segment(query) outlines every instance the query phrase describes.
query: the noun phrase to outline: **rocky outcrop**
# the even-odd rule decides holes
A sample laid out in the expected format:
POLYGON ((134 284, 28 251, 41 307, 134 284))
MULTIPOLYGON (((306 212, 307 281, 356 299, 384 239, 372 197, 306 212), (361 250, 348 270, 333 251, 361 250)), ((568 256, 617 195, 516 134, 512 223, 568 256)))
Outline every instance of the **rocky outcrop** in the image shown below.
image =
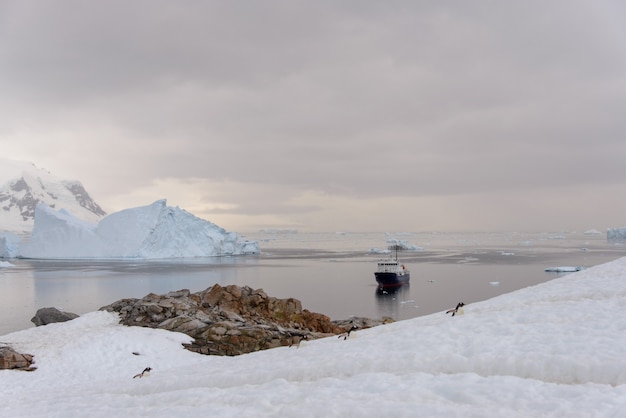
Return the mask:
POLYGON ((0 346, 0 369, 12 369, 17 370, 32 371, 36 369, 36 368, 32 366, 33 360, 33 356, 28 354, 22 354, 15 351, 9 346, 0 346))
POLYGON ((246 286, 242 287, 231 285, 223 287, 217 284, 207 289, 193 294, 185 289, 163 295, 149 294, 141 299, 123 299, 99 309, 119 313, 121 324, 164 329, 184 333, 194 338, 194 342, 185 347, 191 351, 214 355, 237 355, 275 347, 296 345, 303 339, 309 340, 344 333, 349 326, 332 322, 327 316, 303 309, 300 301, 294 298, 280 299, 270 297, 261 289, 255 290, 246 286))
POLYGON ((51 323, 64 322, 77 318, 79 315, 69 312, 64 312, 52 307, 48 307, 39 309, 31 320, 36 326, 46 325, 51 323))

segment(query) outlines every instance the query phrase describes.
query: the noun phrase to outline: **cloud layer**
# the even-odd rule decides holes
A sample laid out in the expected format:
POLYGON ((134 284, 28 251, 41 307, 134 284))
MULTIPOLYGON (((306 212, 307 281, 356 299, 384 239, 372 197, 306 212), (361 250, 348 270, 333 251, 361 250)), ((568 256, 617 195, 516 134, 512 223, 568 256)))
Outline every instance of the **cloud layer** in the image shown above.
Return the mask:
POLYGON ((58 174, 80 179, 109 212, 162 198, 232 229, 281 226, 305 229, 376 230, 601 228, 625 224, 626 148, 626 52, 625 7, 619 2, 402 2, 220 2, 112 1, 99 3, 64 0, 56 3, 7 1, 0 4, 0 142, 6 157, 32 161, 58 174))

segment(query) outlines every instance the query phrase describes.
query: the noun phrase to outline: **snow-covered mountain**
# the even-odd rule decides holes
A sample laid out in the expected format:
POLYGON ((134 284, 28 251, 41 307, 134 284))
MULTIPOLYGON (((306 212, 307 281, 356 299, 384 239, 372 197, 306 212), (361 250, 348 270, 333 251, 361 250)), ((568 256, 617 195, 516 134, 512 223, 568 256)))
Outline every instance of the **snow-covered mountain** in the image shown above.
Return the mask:
POLYGON ((168 207, 165 200, 159 200, 150 205, 127 209, 108 215, 97 223, 90 223, 77 218, 68 211, 62 209, 57 211, 43 204, 37 206, 35 214, 35 224, 30 239, 24 243, 4 250, 12 257, 51 259, 88 258, 93 259, 129 258, 148 259, 202 257, 213 256, 253 254, 259 254, 258 242, 241 239, 236 232, 229 232, 211 222, 197 217, 177 207, 168 207))
POLYGON ((80 182, 60 179, 30 163, 10 160, 0 158, 0 258, 12 258, 16 257, 50 259, 90 258, 95 259, 128 258, 146 259, 199 257, 229 255, 259 254, 258 242, 241 239, 237 233, 227 231, 209 221, 197 217, 177 207, 168 207, 164 199, 147 206, 126 209, 107 216, 100 206, 92 199, 80 182))
POLYGON ((47 171, 39 168, 31 163, 0 158, 0 231, 9 231, 21 233, 32 231, 36 207, 40 203, 44 203, 52 208, 68 210, 78 218, 91 222, 96 222, 107 214, 92 198, 79 181, 62 179, 53 175, 47 171))

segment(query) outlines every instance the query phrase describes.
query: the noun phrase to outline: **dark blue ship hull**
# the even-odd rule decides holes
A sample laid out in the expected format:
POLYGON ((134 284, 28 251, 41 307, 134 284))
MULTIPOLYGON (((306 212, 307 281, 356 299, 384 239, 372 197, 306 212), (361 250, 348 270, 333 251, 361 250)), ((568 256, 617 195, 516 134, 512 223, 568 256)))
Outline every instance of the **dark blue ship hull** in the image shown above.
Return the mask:
POLYGON ((384 288, 395 287, 401 286, 409 282, 410 278, 410 274, 407 272, 403 274, 399 274, 394 272, 375 272, 375 276, 376 280, 380 287, 384 288))

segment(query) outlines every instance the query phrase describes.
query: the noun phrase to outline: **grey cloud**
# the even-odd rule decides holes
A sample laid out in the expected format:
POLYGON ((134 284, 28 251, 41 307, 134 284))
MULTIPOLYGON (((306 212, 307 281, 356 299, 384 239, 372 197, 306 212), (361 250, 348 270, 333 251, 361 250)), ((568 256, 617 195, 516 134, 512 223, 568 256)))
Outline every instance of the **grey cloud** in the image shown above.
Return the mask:
MULTIPOLYGON (((332 195, 365 198, 397 196, 437 196, 626 183, 626 170, 619 170, 625 151, 622 138, 626 128, 626 62, 621 25, 626 12, 620 2, 402 2, 305 2, 83 1, 33 2, 7 1, 0 6, 0 111, 8 117, 0 127, 0 140, 28 127, 37 133, 68 132, 67 140, 59 140, 65 149, 79 139, 100 156, 95 168, 115 160, 117 168, 111 179, 138 188, 155 178, 192 177, 274 187, 273 203, 256 206, 260 212, 301 210, 285 203, 303 190, 318 190, 332 195)), ((236 196, 241 211, 254 210, 253 198, 236 196)))

